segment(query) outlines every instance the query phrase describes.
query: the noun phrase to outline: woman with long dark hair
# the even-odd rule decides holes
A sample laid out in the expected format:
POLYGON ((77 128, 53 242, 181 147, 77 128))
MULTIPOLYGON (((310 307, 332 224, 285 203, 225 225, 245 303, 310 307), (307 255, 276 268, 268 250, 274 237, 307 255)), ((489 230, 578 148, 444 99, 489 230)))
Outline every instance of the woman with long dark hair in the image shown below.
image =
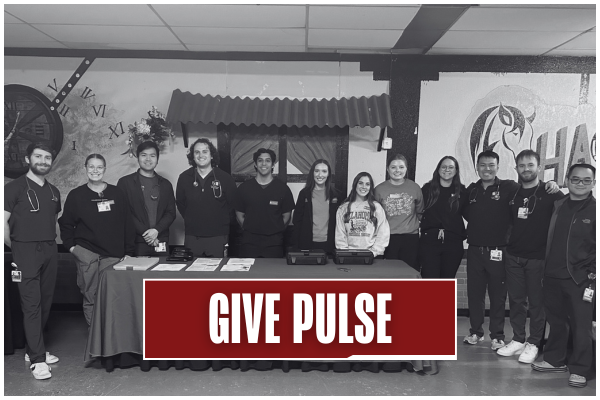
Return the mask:
POLYGON ((407 178, 408 170, 407 159, 401 154, 397 154, 388 162, 387 171, 390 178, 378 185, 375 189, 375 198, 382 206, 386 214, 391 232, 389 245, 385 251, 384 258, 389 259, 400 259, 416 270, 418 270, 419 216, 423 208, 423 198, 421 188, 413 181, 407 178))
POLYGON ((343 198, 341 193, 332 185, 332 171, 329 161, 322 159, 318 159, 312 165, 308 174, 306 184, 299 194, 293 216, 293 244, 298 250, 309 249, 322 249, 329 253, 334 250, 335 222, 335 214, 343 198))
POLYGON ((445 156, 439 162, 430 181, 424 185, 422 190, 425 203, 425 207, 421 220, 421 235, 419 243, 419 254, 421 265, 421 274, 423 278, 454 278, 460 264, 464 251, 463 242, 467 237, 462 214, 463 209, 467 202, 466 188, 462 184, 460 178, 460 171, 458 162, 453 156, 445 156))
POLYGON ((360 172, 354 179, 349 196, 338 209, 336 215, 336 225, 335 244, 337 249, 368 249, 376 256, 383 254, 389 242, 390 231, 383 207, 375 200, 374 191, 374 183, 370 174, 366 172, 360 172))

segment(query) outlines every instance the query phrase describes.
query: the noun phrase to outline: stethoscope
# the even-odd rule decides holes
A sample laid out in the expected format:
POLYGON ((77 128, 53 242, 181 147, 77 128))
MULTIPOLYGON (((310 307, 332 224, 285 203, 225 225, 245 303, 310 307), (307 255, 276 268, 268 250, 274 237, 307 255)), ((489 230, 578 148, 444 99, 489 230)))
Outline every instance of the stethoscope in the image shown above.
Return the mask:
MULTIPOLYGON (((221 198, 222 194, 222 189, 220 181, 217 179, 213 167, 212 171, 213 177, 213 181, 211 185, 212 191, 213 189, 213 194, 215 198, 221 198)), ((200 185, 197 181, 197 174, 196 168, 194 173, 195 177, 193 184, 194 187, 198 187, 200 185)), ((202 188, 202 191, 204 191, 204 188, 202 188)))
MULTIPOLYGON (((541 182, 539 182, 533 194, 533 195, 523 199, 523 207, 527 207, 528 211, 528 213, 530 216, 533 212, 537 203, 537 199, 536 194, 539 189, 541 185, 541 182), (534 200, 533 203, 533 207, 530 212, 529 207, 530 201, 533 197, 534 200)), ((517 190, 511 201, 509 203, 511 206, 515 204, 515 200, 519 190, 517 190)))
MULTIPOLYGON (((477 185, 473 188, 472 188, 469 194, 469 204, 475 203, 477 202, 478 190, 478 185, 477 185), (475 197, 471 196, 475 190, 475 197)), ((496 183, 495 185, 497 190, 493 191, 492 190, 492 194, 491 198, 494 200, 498 200, 500 199, 499 188, 499 183, 496 183)))
MULTIPOLYGON (((31 206, 31 208, 30 212, 38 212, 40 209, 40 204, 36 192, 30 187, 27 176, 26 178, 26 182, 28 189, 26 192, 29 201, 31 206), (34 196, 36 200, 37 208, 34 206, 29 192, 33 192, 34 196)), ((48 182, 48 186, 52 194, 52 201, 57 202, 58 200, 53 191, 50 184, 48 182)))

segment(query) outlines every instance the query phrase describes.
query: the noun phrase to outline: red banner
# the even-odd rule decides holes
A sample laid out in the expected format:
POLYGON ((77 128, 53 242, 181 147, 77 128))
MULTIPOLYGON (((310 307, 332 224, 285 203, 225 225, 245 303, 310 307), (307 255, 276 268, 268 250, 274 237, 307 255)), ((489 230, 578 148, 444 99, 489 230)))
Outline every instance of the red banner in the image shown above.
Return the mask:
POLYGON ((454 280, 186 280, 144 279, 144 359, 205 359, 332 360, 412 360, 417 359, 456 360, 456 284, 454 280))

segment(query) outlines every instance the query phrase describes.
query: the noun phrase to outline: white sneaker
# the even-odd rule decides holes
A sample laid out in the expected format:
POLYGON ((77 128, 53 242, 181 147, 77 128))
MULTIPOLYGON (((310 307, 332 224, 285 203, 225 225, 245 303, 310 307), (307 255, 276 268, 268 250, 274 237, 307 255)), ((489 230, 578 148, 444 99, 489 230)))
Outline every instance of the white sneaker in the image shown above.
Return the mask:
POLYGON ((533 344, 526 342, 524 351, 523 351, 518 360, 519 362, 524 363, 530 364, 534 362, 536 360, 539 350, 537 346, 533 344))
POLYGON ((473 345, 477 344, 479 342, 484 340, 484 336, 480 337, 475 334, 471 334, 464 337, 463 342, 468 344, 473 345))
POLYGON ((44 362, 40 362, 42 363, 35 363, 30 366, 30 369, 35 379, 41 380, 50 378, 51 376, 51 372, 50 374, 51 368, 44 362))
POLYGON ((491 345, 491 349, 495 351, 505 346, 505 344, 503 340, 501 340, 493 339, 491 345))
MULTIPOLYGON (((59 360, 60 359, 56 356, 52 355, 48 352, 46 352, 46 356, 45 363, 48 364, 53 364, 58 362, 59 360)), ((26 352, 25 355, 25 360, 26 362, 30 362, 30 358, 28 354, 26 352)))
POLYGON ((510 343, 503 347, 499 349, 498 348, 497 354, 501 356, 505 356, 508 357, 510 356, 522 354, 524 350, 526 345, 523 343, 517 342, 519 341, 512 340, 510 343))

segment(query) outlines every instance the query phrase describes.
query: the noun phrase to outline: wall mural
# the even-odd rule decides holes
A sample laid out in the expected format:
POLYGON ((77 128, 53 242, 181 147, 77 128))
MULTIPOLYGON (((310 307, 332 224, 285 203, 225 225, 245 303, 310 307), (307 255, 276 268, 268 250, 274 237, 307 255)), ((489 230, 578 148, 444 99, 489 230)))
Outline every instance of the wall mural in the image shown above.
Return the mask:
POLYGON ((546 178, 555 180, 560 186, 564 185, 565 175, 569 165, 579 162, 595 163, 595 107, 585 103, 577 107, 564 105, 548 104, 531 90, 517 86, 503 86, 495 89, 482 99, 477 101, 465 122, 456 145, 456 153, 461 164, 469 167, 463 169, 468 180, 477 180, 476 169, 477 156, 481 151, 492 150, 501 155, 501 177, 516 179, 515 164, 514 159, 519 152, 526 149, 533 149, 540 154, 541 162, 546 178), (553 125, 552 131, 546 128, 553 125))
POLYGON ((446 155, 455 156, 460 163, 461 179, 466 185, 479 179, 476 169, 477 155, 483 151, 492 150, 500 155, 498 178, 518 180, 515 168, 515 156, 524 149, 533 149, 540 154, 544 180, 554 180, 563 188, 565 184, 565 176, 569 165, 579 162, 586 162, 595 165, 596 149, 595 75, 583 74, 568 74, 514 73, 498 74, 482 72, 466 73, 441 73, 438 81, 422 82, 419 116, 416 181, 421 185, 431 179, 431 175, 440 158, 446 155))

